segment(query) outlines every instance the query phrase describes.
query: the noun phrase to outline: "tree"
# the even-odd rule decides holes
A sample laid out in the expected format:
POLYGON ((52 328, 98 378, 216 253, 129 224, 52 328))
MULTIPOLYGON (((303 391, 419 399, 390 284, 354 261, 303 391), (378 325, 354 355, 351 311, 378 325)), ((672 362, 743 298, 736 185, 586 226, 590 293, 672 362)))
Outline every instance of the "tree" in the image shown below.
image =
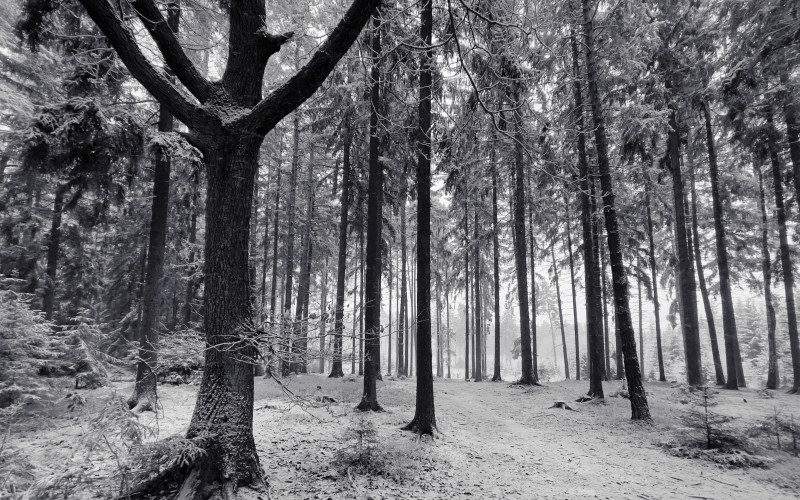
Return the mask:
POLYGON ((430 272, 430 227, 431 205, 430 199, 431 179, 431 111, 432 73, 431 69, 433 48, 432 41, 433 15, 432 0, 424 0, 421 9, 420 38, 425 47, 420 54, 420 77, 418 141, 417 185, 418 200, 417 215, 417 306, 416 328, 417 340, 416 347, 417 369, 416 406, 414 418, 403 428, 421 434, 433 435, 433 430, 436 426, 432 368, 430 294, 431 285, 430 272))
POLYGON ((206 220, 204 320, 207 343, 205 368, 196 406, 187 435, 206 450, 206 455, 195 463, 186 479, 186 490, 197 492, 209 487, 221 490, 226 497, 233 497, 239 485, 261 483, 261 473, 252 432, 253 382, 250 364, 255 358, 255 346, 247 340, 246 324, 252 316, 248 267, 248 251, 253 184, 258 165, 259 149, 265 135, 314 93, 355 40, 377 5, 377 0, 354 0, 348 11, 311 59, 289 80, 262 99, 261 92, 266 63, 293 35, 271 35, 264 24, 268 16, 262 2, 232 1, 229 8, 229 50, 226 68, 220 81, 210 82, 199 73, 186 54, 153 0, 138 0, 131 3, 170 69, 191 97, 171 82, 147 60, 127 24, 106 0, 80 0, 87 12, 103 33, 129 71, 163 107, 189 128, 188 140, 202 152, 208 173, 206 220))

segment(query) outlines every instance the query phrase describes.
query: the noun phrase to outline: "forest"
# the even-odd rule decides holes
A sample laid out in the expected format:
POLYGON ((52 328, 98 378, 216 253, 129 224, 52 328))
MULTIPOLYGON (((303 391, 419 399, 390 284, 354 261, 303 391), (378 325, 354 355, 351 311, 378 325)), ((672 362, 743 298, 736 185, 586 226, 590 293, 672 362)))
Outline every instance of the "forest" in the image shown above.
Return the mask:
POLYGON ((800 4, 795 0, 326 0, 286 3, 268 0, 1 0, 0 10, 0 498, 240 499, 661 498, 797 498, 800 493, 800 338, 794 292, 800 241, 800 4))

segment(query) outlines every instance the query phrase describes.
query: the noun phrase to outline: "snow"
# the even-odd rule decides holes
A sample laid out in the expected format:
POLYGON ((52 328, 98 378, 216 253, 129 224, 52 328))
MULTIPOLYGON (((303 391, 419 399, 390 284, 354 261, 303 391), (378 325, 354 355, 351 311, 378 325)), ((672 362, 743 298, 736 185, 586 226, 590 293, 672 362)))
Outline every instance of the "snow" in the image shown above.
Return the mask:
MULTIPOLYGON (((508 383, 477 383, 436 379, 434 383, 439 434, 433 441, 399 430, 413 416, 415 383, 414 379, 378 381, 379 401, 386 411, 373 415, 353 411, 361 396, 361 380, 353 376, 337 379, 311 374, 285 378, 286 391, 273 380, 256 378, 254 421, 254 434, 262 466, 266 469, 272 499, 331 498, 337 499, 578 498, 706 498, 713 499, 797 498, 800 494, 799 459, 772 450, 773 464, 769 469, 729 469, 709 462, 670 456, 658 446, 685 432, 678 417, 685 408, 680 388, 649 381, 646 386, 654 420, 651 425, 631 421, 628 399, 606 397, 605 402, 574 403, 587 389, 588 382, 565 381, 532 388, 509 387, 508 383), (342 436, 362 418, 371 421, 378 435, 373 439, 376 454, 383 459, 380 474, 363 474, 355 465, 349 469, 341 457, 356 445, 342 436), (549 408, 556 401, 567 401, 576 411, 549 408), (320 394, 333 397, 337 402, 325 405, 315 402, 320 394)), ((30 461, 33 472, 39 479, 76 459, 72 451, 77 436, 86 431, 87 419, 68 415, 11 430, 8 446, 30 461)), ((720 390, 714 411, 736 417, 735 424, 743 430, 777 410, 800 417, 800 398, 776 390, 772 399, 764 399, 755 388, 736 392, 720 390)), ((191 417, 197 386, 160 386, 162 411, 158 417, 159 438, 184 433, 191 417)), ((87 390, 87 411, 97 410, 112 389, 87 390)), ((108 457, 102 463, 98 454, 88 466, 99 472, 114 468, 108 457)), ((244 489, 239 498, 253 500, 266 497, 264 493, 244 489)), ((87 488, 74 498, 92 498, 104 495, 87 488)), ((119 382, 116 389, 122 396, 130 392, 130 381, 119 382)), ((617 391, 621 382, 604 383, 606 393, 617 391)), ((156 416, 144 414, 143 422, 156 416)))

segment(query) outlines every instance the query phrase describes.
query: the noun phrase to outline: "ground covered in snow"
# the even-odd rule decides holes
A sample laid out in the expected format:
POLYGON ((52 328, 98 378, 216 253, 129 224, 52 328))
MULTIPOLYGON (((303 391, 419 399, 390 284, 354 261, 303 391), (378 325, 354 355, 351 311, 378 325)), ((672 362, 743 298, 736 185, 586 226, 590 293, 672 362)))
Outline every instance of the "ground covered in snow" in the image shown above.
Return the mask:
MULTIPOLYGON (((654 422, 649 425, 629 421, 629 400, 608 396, 604 402, 573 402, 587 389, 587 382, 563 381, 532 388, 513 387, 505 383, 435 380, 438 436, 420 440, 399 428, 413 416, 415 380, 379 380, 379 401, 386 411, 367 415, 352 410, 360 398, 361 380, 351 376, 336 381, 316 374, 284 378, 283 387, 273 380, 257 378, 254 431, 259 454, 270 484, 270 492, 240 491, 242 498, 323 499, 586 498, 666 498, 775 499, 800 497, 800 459, 791 455, 791 437, 784 436, 780 452, 768 436, 753 440, 767 467, 734 468, 695 458, 684 458, 664 451, 682 444, 689 434, 680 417, 687 409, 686 387, 650 382, 647 387, 654 422), (550 408, 555 401, 565 401, 577 411, 550 408), (332 396, 336 403, 319 403, 320 395, 332 396)), ((0 497, 15 491, 20 498, 33 483, 33 498, 70 485, 70 498, 113 497, 126 480, 119 445, 137 431, 145 442, 183 433, 191 417, 197 386, 161 386, 161 413, 139 416, 140 425, 114 430, 114 393, 128 397, 131 381, 121 380, 113 387, 81 392, 85 399, 70 412, 68 399, 60 411, 49 410, 46 416, 31 416, 11 427, 2 446, 4 460, 13 459, 18 467, 0 488, 0 497)), ((719 391, 713 411, 734 418, 730 427, 742 434, 778 413, 800 422, 800 398, 776 391, 770 395, 747 389, 736 392, 719 391)), ((620 382, 605 383, 607 395, 621 389, 620 382)))

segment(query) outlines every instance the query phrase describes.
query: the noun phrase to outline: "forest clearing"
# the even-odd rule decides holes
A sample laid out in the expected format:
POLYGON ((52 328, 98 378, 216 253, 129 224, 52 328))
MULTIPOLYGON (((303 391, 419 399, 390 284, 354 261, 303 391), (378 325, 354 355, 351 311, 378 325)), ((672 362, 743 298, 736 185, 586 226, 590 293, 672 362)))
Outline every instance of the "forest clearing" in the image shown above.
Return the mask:
MULTIPOLYGON (((299 400, 287 394, 275 380, 259 378, 255 386, 254 436, 269 482, 270 499, 436 499, 459 498, 502 499, 644 498, 769 499, 796 498, 800 494, 799 459, 774 449, 774 441, 761 451, 770 462, 768 468, 729 467, 701 460, 672 456, 662 449, 663 443, 678 443, 687 429, 679 418, 684 410, 685 384, 648 383, 648 397, 656 417, 650 426, 626 420, 627 400, 611 396, 603 402, 573 403, 583 392, 580 382, 563 381, 532 389, 512 387, 505 383, 469 383, 453 380, 436 381, 439 425, 435 440, 420 440, 401 428, 413 410, 414 380, 388 380, 378 382, 378 394, 385 412, 364 414, 353 410, 360 398, 360 382, 355 376, 337 380, 309 373, 282 381, 299 400), (374 469, 362 469, 343 458, 359 452, 351 429, 365 428, 364 419, 377 431, 365 446, 375 448, 374 469), (557 400, 566 400, 576 411, 548 408, 557 400), (316 394, 330 395, 337 402, 320 404, 316 394)), ((94 432, 82 413, 96 411, 112 392, 128 393, 132 381, 122 381, 88 394, 85 407, 56 418, 33 420, 17 430, 5 445, 32 466, 28 471, 39 481, 84 466, 87 481, 78 485, 69 498, 107 498, 116 495, 119 478, 113 456, 101 446, 91 455, 75 444, 81 434, 94 432)), ((800 415, 799 399, 779 392, 766 399, 753 389, 720 393, 715 411, 735 418, 735 426, 743 432, 770 417, 775 410, 800 415)), ((161 392, 158 431, 150 440, 186 433, 196 395, 196 385, 165 386, 161 392)), ((240 490, 241 499, 267 498, 265 492, 240 490)), ((152 412, 140 416, 143 425, 156 426, 152 412)))

